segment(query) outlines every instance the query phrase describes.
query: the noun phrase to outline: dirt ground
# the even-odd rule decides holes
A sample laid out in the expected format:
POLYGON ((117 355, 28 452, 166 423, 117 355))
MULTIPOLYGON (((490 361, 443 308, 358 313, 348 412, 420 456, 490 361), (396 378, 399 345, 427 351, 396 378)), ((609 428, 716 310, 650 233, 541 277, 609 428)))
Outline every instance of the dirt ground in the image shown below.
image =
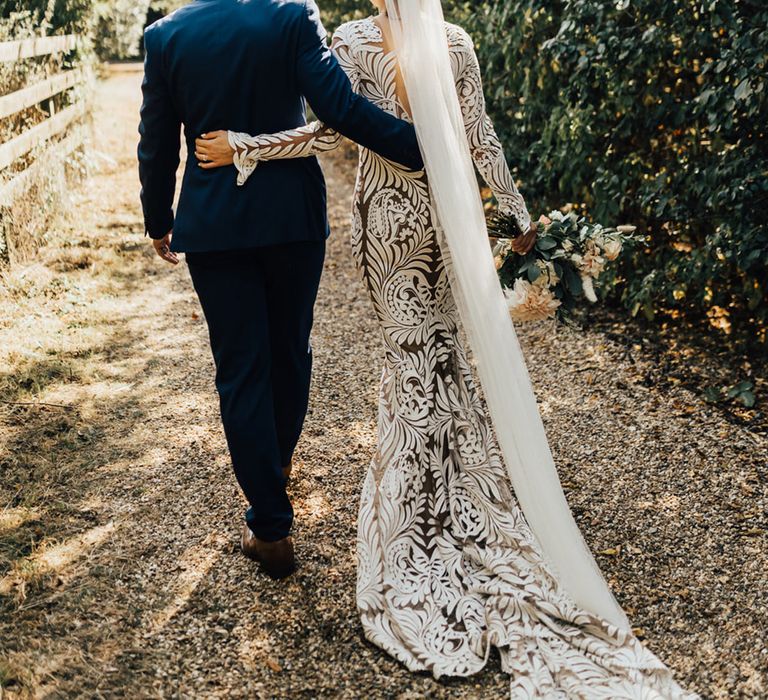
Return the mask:
MULTIPOLYGON (((316 369, 312 405, 293 483, 299 573, 284 583, 272 583, 238 553, 237 537, 244 504, 230 470, 218 417, 205 327, 184 266, 172 270, 151 256, 142 233, 134 159, 139 73, 124 68, 100 85, 96 118, 95 173, 88 185, 72 194, 72 209, 48 235, 39 256, 5 274, 0 319, 0 698, 505 698, 509 687, 495 660, 476 678, 443 682, 409 672, 363 639, 356 615, 354 543, 358 493, 374 447, 380 340, 350 255, 347 223, 355 161, 342 152, 326 160, 333 229, 314 338, 316 369)), ((658 388, 644 384, 649 361, 641 347, 631 353, 599 332, 573 333, 545 324, 526 327, 520 333, 570 503, 603 570, 642 638, 675 670, 681 683, 709 698, 755 698, 768 696, 768 611, 765 437, 733 422, 674 383, 658 388)))

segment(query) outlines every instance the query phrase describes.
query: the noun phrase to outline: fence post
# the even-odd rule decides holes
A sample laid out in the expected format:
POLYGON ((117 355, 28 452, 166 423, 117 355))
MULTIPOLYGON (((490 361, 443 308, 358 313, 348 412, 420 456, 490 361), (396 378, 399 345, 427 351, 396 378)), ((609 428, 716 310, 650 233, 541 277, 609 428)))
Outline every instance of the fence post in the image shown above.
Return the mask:
MULTIPOLYGON (((0 118, 6 118, 37 105, 46 105, 48 114, 46 118, 21 132, 0 145, 0 173, 43 145, 46 149, 31 163, 5 180, 0 180, 0 262, 9 260, 8 230, 12 226, 13 201, 26 191, 43 169, 50 167, 50 158, 62 161, 82 144, 84 130, 77 125, 82 116, 86 114, 86 102, 81 96, 63 109, 57 110, 55 98, 82 84, 87 80, 88 72, 81 67, 75 67, 45 78, 9 94, 0 96, 0 118)), ((81 43, 78 35, 65 35, 4 42, 0 42, 0 62, 12 62, 70 52, 81 43)))

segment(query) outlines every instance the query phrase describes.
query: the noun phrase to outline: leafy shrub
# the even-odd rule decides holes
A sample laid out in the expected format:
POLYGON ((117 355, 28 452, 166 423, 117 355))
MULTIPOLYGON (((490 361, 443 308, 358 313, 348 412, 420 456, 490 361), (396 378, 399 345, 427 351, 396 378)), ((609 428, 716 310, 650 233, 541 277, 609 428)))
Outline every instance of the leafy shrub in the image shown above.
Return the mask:
POLYGON ((322 14, 322 20, 328 32, 332 32, 342 24, 355 19, 360 19, 370 15, 376 12, 375 7, 367 0, 338 0, 331 2, 323 2, 322 0, 318 3, 322 14))
MULTIPOLYGON (((678 0, 666 3, 655 0, 492 0, 463 2, 444 2, 447 16, 465 26, 475 39, 484 71, 489 107, 532 208, 536 212, 571 202, 591 217, 606 224, 636 222, 648 239, 624 263, 613 293, 633 314, 684 313, 693 318, 708 316, 717 327, 754 333, 765 343, 768 318, 768 228, 764 212, 768 202, 768 86, 766 76, 768 49, 768 5, 760 0, 678 0)), ((354 11, 360 6, 352 0, 323 3, 329 23, 354 11)))
POLYGON ((4 23, 12 23, 20 17, 26 16, 33 18, 36 35, 64 34, 74 33, 88 36, 93 26, 93 0, 0 0, 0 20, 4 23))
MULTIPOLYGON (((378 12, 369 0, 318 0, 324 24, 327 30, 331 32, 345 22, 367 17, 378 12)), ((447 19, 454 22, 463 23, 465 19, 478 9, 482 11, 488 3, 481 2, 462 2, 458 0, 442 0, 443 8, 447 19)))
POLYGON ((104 59, 116 59, 133 58, 138 55, 148 9, 150 4, 150 0, 100 0, 95 3, 96 27, 95 35, 97 54, 104 59))
POLYGON ((93 40, 93 45, 98 56, 103 59, 119 59, 137 56, 140 41, 150 0, 0 0, 0 21, 7 25, 18 22, 19 17, 32 18, 36 36, 74 33, 93 40))
POLYGON ((474 30, 479 37, 492 108, 534 201, 582 203, 594 218, 610 223, 622 218, 643 225, 649 244, 627 261, 619 293, 632 312, 652 316, 658 308, 710 315, 727 329, 729 322, 763 327, 768 318, 766 267, 768 263, 768 232, 760 206, 768 203, 768 150, 764 132, 768 116, 765 64, 768 51, 768 6, 749 2, 703 4, 687 0, 670 3, 622 0, 611 4, 589 0, 539 3, 507 1, 488 3, 485 13, 474 13, 474 30), (497 42, 498 36, 511 37, 511 41, 497 42))
POLYGON ((185 4, 185 0, 150 0, 147 16, 145 24, 149 25, 185 4))

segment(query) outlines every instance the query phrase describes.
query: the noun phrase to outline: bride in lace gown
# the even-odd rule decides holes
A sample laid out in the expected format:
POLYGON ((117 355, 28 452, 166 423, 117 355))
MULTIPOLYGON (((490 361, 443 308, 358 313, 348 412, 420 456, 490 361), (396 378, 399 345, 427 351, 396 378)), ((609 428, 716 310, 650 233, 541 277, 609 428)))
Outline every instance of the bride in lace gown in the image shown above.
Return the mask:
MULTIPOLYGON (((690 698, 674 681, 669 670, 623 626, 576 605, 548 565, 519 506, 463 347, 459 318, 425 172, 412 172, 361 148, 353 210, 352 249, 380 325, 386 352, 381 382, 377 448, 363 488, 359 514, 357 603, 366 637, 414 671, 429 671, 436 676, 470 676, 485 667, 492 646, 499 650, 504 670, 511 676, 513 698, 690 698)), ((501 144, 486 113, 480 70, 471 39, 461 28, 446 23, 450 60, 472 160, 498 200, 500 211, 513 215, 524 232, 532 222, 505 160, 501 144)), ((332 49, 356 90, 382 109, 406 120, 412 118, 385 11, 380 16, 342 25, 334 35, 332 49)), ((338 147, 341 137, 318 122, 270 136, 217 132, 198 142, 203 168, 234 162, 242 185, 260 163, 274 159, 310 157, 338 147)))

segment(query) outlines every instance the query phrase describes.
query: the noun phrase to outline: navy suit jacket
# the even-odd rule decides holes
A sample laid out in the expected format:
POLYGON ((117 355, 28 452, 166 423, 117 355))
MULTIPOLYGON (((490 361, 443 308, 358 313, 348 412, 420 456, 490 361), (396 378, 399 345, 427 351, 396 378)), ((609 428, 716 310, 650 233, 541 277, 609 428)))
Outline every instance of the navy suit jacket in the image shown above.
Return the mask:
POLYGON ((325 182, 316 157, 261 163, 244 187, 237 187, 234 167, 202 170, 194 157, 194 139, 203 133, 221 129, 258 134, 293 129, 306 123, 305 97, 320 120, 357 142, 416 171, 423 166, 413 126, 384 113, 353 92, 349 80, 329 50, 315 0, 196 0, 149 27, 145 34, 145 73, 138 154, 146 232, 154 239, 162 238, 173 228, 173 249, 182 253, 245 249, 292 242, 324 240, 328 233, 325 182), (189 154, 175 221, 173 208, 182 124, 189 154))

